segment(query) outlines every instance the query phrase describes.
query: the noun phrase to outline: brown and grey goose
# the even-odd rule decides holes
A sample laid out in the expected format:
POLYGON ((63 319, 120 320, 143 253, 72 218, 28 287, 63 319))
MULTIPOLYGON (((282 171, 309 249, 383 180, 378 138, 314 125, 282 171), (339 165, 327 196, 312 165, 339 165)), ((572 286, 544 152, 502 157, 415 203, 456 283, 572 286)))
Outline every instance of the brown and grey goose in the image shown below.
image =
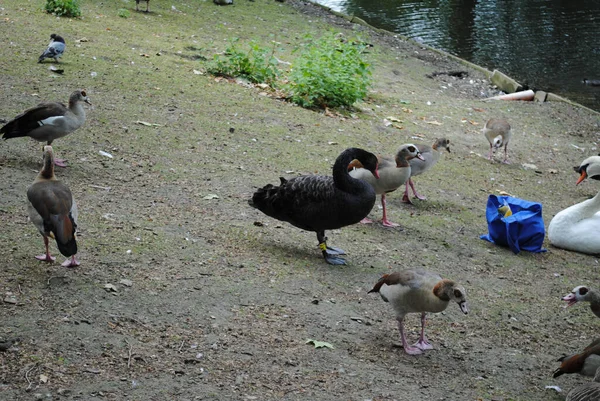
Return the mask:
POLYGON ((581 385, 571 390, 566 397, 566 401, 596 401, 600 400, 600 369, 597 369, 594 376, 593 381, 581 385))
POLYGON ((493 119, 488 120, 482 130, 490 145, 490 151, 489 149, 488 159, 492 160, 493 153, 495 153, 497 149, 504 147, 504 158, 503 163, 509 163, 507 152, 507 147, 512 136, 512 130, 510 125, 506 119, 493 119))
POLYGON ((412 355, 420 354, 425 350, 433 348, 425 337, 424 332, 427 312, 438 313, 446 309, 450 301, 456 302, 463 313, 468 314, 468 308, 465 289, 454 281, 443 278, 437 274, 423 269, 408 269, 403 271, 383 275, 381 278, 369 292, 378 292, 383 300, 391 304, 396 314, 403 348, 406 353, 412 355), (421 313, 421 332, 419 340, 413 346, 409 346, 404 331, 403 323, 404 317, 409 313, 421 313))
POLYGON ((373 154, 362 149, 354 148, 348 148, 337 157, 333 167, 333 176, 311 175, 300 176, 289 179, 280 178, 281 184, 277 186, 269 184, 255 192, 249 202, 251 206, 276 219, 287 222, 301 229, 316 232, 320 249, 327 263, 337 265, 343 265, 347 263, 340 255, 346 254, 343 250, 328 246, 326 241, 325 230, 336 229, 357 223, 367 216, 375 203, 376 195, 372 186, 365 181, 353 178, 349 175, 347 167, 352 160, 358 159, 367 170, 378 176, 377 168, 378 164, 377 157, 373 154))
MULTIPOLYGON (((70 95, 68 107, 63 104, 58 102, 48 103, 42 103, 21 113, 7 123, 0 129, 3 139, 8 139, 27 136, 40 142, 46 142, 49 146, 56 139, 64 136, 78 129, 85 123, 86 117, 85 110, 82 103, 92 104, 84 90, 76 90, 70 95)), ((61 167, 65 167, 64 160, 60 159, 55 159, 55 164, 61 167)))
POLYGON ((568 356, 565 355, 557 360, 561 363, 560 367, 555 370, 553 376, 555 378, 565 374, 577 373, 581 375, 591 377, 595 375, 596 371, 600 366, 600 337, 589 344, 582 352, 568 356))
MULTIPOLYGON (((378 165, 379 178, 377 178, 367 169, 363 168, 362 164, 356 160, 350 163, 349 168, 351 177, 366 181, 374 187, 376 194, 381 194, 381 202, 383 210, 382 224, 387 227, 399 226, 387 219, 386 204, 386 194, 394 191, 403 185, 411 175, 411 165, 409 162, 414 159, 422 159, 421 154, 416 146, 412 144, 406 144, 401 146, 394 157, 378 157, 379 167, 378 165)), ((360 222, 365 224, 373 222, 366 217, 360 222)))
POLYGON ((437 138, 432 145, 432 146, 420 144, 416 145, 421 154, 423 160, 416 158, 410 159, 411 171, 410 178, 406 181, 405 192, 401 202, 408 203, 412 203, 409 196, 408 188, 410 186, 416 199, 426 200, 426 197, 420 195, 416 190, 412 177, 419 175, 427 171, 435 165, 441 157, 442 149, 446 149, 450 153, 450 140, 445 138, 437 138))
POLYGON ((38 260, 52 262, 56 259, 49 254, 49 237, 55 239, 60 253, 69 258, 61 265, 67 267, 74 267, 80 265, 76 259, 77 245, 75 233, 77 225, 77 207, 70 189, 56 178, 54 174, 54 168, 53 151, 51 146, 44 146, 44 155, 43 168, 27 191, 29 217, 43 237, 46 251, 45 255, 35 256, 38 260))
POLYGON ((562 296, 562 300, 568 302, 567 307, 572 306, 578 302, 590 302, 590 308, 594 314, 598 317, 600 317, 600 294, 598 291, 582 285, 576 287, 568 294, 563 297, 562 296))

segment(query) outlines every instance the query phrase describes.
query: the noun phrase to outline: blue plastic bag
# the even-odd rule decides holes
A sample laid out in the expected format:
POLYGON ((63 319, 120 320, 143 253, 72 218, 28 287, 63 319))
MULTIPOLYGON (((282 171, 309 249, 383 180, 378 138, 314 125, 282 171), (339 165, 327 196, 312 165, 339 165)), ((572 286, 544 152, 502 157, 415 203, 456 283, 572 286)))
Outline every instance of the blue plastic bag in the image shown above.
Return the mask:
POLYGON ((545 235, 545 229, 542 214, 542 206, 540 203, 532 202, 513 197, 490 195, 488 199, 486 210, 486 217, 488 224, 488 229, 489 233, 480 237, 481 238, 498 245, 508 247, 516 254, 523 250, 536 253, 546 251, 542 246, 545 235), (506 217, 497 209, 507 205, 513 214, 506 217))

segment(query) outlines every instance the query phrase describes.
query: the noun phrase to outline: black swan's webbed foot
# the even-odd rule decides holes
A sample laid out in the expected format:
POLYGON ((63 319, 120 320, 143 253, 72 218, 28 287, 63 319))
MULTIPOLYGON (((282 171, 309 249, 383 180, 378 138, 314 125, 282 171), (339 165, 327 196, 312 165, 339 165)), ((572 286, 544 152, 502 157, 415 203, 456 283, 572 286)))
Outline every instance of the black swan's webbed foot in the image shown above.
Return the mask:
POLYGON ((326 242, 327 238, 324 236, 324 232, 318 232, 317 234, 319 245, 318 245, 322 252, 325 259, 328 264, 337 265, 346 265, 346 260, 343 258, 336 255, 345 255, 345 251, 339 248, 333 247, 328 246, 326 242))

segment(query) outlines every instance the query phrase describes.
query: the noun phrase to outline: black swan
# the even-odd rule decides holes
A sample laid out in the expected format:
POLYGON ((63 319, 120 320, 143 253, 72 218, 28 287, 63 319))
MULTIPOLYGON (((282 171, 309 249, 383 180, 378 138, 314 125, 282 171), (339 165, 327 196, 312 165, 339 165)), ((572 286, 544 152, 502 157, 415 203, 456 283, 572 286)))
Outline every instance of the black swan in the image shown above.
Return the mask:
POLYGON ((371 185, 364 181, 352 178, 348 172, 348 166, 352 160, 356 159, 360 161, 364 167, 378 177, 377 169, 378 165, 377 157, 373 154, 364 150, 356 148, 348 148, 338 156, 333 167, 333 176, 309 175, 296 177, 289 179, 280 178, 281 184, 277 186, 269 184, 255 192, 249 204, 269 216, 289 223, 304 230, 316 232, 320 248, 327 263, 335 265, 343 265, 347 263, 340 255, 346 254, 343 250, 328 246, 326 242, 325 230, 336 229, 356 223, 368 215, 374 205, 376 197, 375 191, 371 185))

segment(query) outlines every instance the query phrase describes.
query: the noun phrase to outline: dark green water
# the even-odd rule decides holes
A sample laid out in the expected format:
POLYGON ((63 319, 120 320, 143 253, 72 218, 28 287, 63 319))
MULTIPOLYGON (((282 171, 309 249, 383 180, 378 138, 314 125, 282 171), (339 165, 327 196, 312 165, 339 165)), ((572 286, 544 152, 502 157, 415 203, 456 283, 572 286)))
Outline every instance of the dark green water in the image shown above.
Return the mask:
POLYGON ((533 89, 553 92, 600 111, 600 86, 589 86, 582 83, 583 78, 600 80, 600 0, 511 0, 482 1, 470 0, 431 0, 427 1, 389 0, 317 0, 318 3, 326 5, 337 11, 362 18, 370 24, 414 39, 425 44, 438 48, 492 70, 498 69, 533 89))

